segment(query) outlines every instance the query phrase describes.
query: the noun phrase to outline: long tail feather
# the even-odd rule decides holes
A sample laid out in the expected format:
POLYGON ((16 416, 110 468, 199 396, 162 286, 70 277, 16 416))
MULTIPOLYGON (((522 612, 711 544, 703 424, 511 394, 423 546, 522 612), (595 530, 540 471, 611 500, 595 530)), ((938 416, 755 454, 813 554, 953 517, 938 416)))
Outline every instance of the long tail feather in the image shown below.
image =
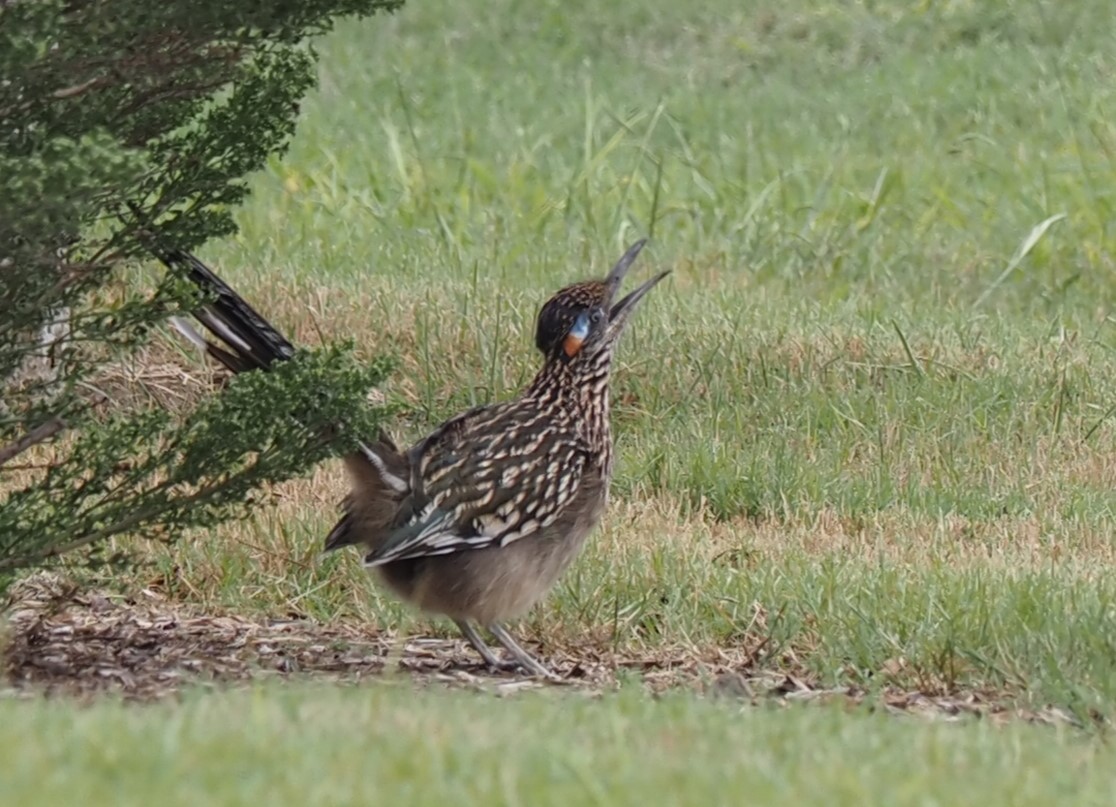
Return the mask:
MULTIPOLYGON (((269 369, 274 363, 291 359, 296 349, 280 332, 213 271, 194 256, 182 251, 153 249, 154 254, 170 269, 181 274, 201 289, 210 299, 190 313, 220 344, 208 340, 186 318, 172 317, 172 324, 186 339, 235 373, 269 369)), ((345 462, 354 490, 346 502, 346 513, 325 540, 325 552, 356 543, 367 543, 385 532, 410 487, 410 471, 408 459, 382 429, 372 441, 361 443, 358 450, 346 458, 345 462)))
POLYGON ((205 328, 222 342, 222 346, 213 345, 188 324, 176 317, 173 324, 189 341, 204 347, 207 353, 234 372, 238 373, 253 369, 265 369, 275 362, 289 359, 295 354, 295 348, 284 336, 214 272, 193 255, 182 251, 155 251, 156 256, 169 268, 182 274, 212 298, 192 313, 205 328))

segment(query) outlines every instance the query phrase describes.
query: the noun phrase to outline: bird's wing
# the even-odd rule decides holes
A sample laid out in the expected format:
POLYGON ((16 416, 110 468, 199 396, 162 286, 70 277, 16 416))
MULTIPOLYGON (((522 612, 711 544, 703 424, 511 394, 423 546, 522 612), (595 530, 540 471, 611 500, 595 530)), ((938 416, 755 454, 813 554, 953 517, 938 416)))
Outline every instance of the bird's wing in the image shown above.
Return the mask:
POLYGON ((553 523, 578 493, 592 456, 583 438, 543 414, 525 411, 513 405, 473 411, 450 421, 419 446, 413 466, 414 509, 387 540, 365 557, 365 566, 377 566, 394 561, 504 545, 534 534, 553 523))

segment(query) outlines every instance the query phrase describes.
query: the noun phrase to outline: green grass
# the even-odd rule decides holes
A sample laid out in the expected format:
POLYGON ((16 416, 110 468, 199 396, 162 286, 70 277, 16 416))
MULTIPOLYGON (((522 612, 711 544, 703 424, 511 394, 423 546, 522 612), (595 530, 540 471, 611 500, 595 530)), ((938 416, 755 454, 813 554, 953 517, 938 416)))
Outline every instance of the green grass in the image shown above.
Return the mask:
MULTIPOLYGON (((404 364, 386 391, 412 408, 396 431, 412 438, 466 405, 512 396, 537 365, 530 338, 536 307, 558 285, 604 270, 635 237, 654 237, 636 273, 672 267, 625 337, 614 386, 618 459, 613 508, 581 562, 518 630, 549 643, 643 653, 768 641, 760 666, 779 667, 792 655, 820 682, 946 690, 992 689, 1025 704, 1055 702, 1083 716, 1116 713, 1116 437, 1115 126, 1111 2, 788 2, 622 3, 414 1, 393 17, 344 24, 321 44, 321 78, 289 153, 256 177, 236 235, 203 255, 299 341, 356 336, 369 354, 394 352, 404 364)), ((135 780, 156 783, 197 754, 244 746, 247 775, 227 791, 256 799, 283 780, 325 798, 332 770, 351 757, 349 786, 424 798, 462 786, 540 801, 605 782, 610 765, 635 794, 686 784, 689 802, 737 788, 780 803, 832 794, 898 804, 934 787, 944 803, 1101 800, 1103 748, 1024 729, 924 727, 832 713, 734 713, 703 705, 614 700, 557 710, 547 701, 417 700, 413 719, 387 694, 284 694, 276 706, 220 697, 148 714, 101 706, 79 715, 75 737, 138 731, 137 753, 171 759, 165 772, 151 757, 135 780), (313 712, 295 769, 284 760, 289 722, 301 707, 313 712), (550 720, 573 744, 515 743, 524 726, 550 720), (220 739, 199 726, 229 708, 251 717, 220 739), (451 737, 477 739, 459 758, 446 750, 451 737), (360 721, 344 736, 331 718, 360 721), (512 773, 495 772, 510 747, 512 773), (484 776, 463 773, 475 754, 484 776)), ((333 466, 305 484, 286 486, 258 517, 152 555, 170 595, 201 606, 448 632, 447 624, 412 616, 368 582, 353 556, 316 558, 345 484, 333 466)), ((10 706, 36 723, 71 719, 65 706, 10 706)))
POLYGON ((1114 749, 1065 732, 1020 726, 927 724, 828 708, 741 711, 728 704, 674 696, 652 702, 633 690, 597 700, 423 693, 382 685, 358 689, 259 690, 191 696, 184 703, 135 709, 104 702, 77 712, 67 702, 0 702, 0 754, 5 760, 4 794, 11 804, 216 804, 336 804, 377 803, 490 805, 631 804, 824 804, 829 805, 1110 804, 1116 792, 1114 749))

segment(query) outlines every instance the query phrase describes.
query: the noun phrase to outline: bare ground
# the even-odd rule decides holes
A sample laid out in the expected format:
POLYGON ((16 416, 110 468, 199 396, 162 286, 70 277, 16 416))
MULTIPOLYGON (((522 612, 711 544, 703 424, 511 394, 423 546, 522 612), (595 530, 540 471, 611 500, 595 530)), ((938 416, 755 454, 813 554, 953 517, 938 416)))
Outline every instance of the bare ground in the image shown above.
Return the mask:
POLYGON ((680 688, 755 705, 837 700, 852 706, 864 704, 893 713, 953 720, 984 717, 999 721, 1018 719, 1046 724, 1078 722, 1072 716, 1054 706, 1032 711, 1016 707, 1002 694, 974 692, 930 693, 889 689, 873 697, 858 687, 822 688, 791 660, 781 669, 755 666, 761 647, 731 652, 691 650, 625 657, 590 647, 548 654, 546 660, 562 679, 560 685, 488 670, 462 641, 416 637, 397 638, 364 625, 325 625, 306 620, 253 620, 234 615, 200 613, 145 589, 132 599, 84 589, 59 576, 42 572, 13 586, 0 638, 4 666, 0 694, 17 697, 72 696, 84 701, 107 693, 142 703, 176 696, 186 688, 236 685, 264 679, 321 680, 352 684, 384 680, 385 672, 420 686, 438 685, 478 689, 498 694, 556 686, 592 695, 615 688, 622 670, 634 671, 652 694, 680 688))

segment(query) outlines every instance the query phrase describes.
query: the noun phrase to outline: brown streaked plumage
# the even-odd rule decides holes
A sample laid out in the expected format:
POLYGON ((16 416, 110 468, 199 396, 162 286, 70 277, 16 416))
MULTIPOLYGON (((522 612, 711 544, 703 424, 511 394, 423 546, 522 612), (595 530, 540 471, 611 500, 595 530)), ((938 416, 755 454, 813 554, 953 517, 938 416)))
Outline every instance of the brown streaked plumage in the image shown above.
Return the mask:
MULTIPOLYGON (((613 350, 637 302, 668 273, 658 275, 617 301, 619 285, 645 242, 633 244, 604 279, 573 284, 557 292, 540 308, 534 340, 544 363, 529 386, 512 401, 474 408, 449 420, 404 452, 384 433, 344 460, 352 487, 344 502, 344 515, 324 541, 326 552, 354 544, 366 549, 365 562, 397 596, 425 611, 450 617, 490 666, 503 666, 474 627, 484 625, 522 667, 536 674, 550 675, 501 625, 528 610, 545 595, 577 555, 606 508, 612 469, 612 443, 609 422, 609 380, 613 350)), ((160 259, 215 296, 194 315, 224 346, 211 345, 182 319, 174 323, 189 338, 235 372, 261 368, 292 356, 294 347, 206 266, 184 252, 160 253, 160 259)))

